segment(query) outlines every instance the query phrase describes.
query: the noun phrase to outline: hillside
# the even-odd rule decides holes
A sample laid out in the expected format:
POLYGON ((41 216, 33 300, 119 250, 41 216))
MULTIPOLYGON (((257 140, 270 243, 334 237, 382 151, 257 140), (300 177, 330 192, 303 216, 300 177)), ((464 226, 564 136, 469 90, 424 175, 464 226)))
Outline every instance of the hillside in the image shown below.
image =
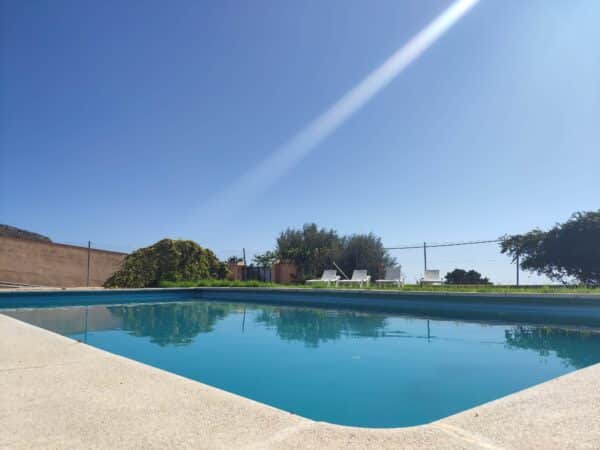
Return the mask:
POLYGON ((0 237, 8 237, 19 238, 29 240, 47 242, 52 242, 50 238, 46 236, 39 234, 8 225, 0 224, 0 237))

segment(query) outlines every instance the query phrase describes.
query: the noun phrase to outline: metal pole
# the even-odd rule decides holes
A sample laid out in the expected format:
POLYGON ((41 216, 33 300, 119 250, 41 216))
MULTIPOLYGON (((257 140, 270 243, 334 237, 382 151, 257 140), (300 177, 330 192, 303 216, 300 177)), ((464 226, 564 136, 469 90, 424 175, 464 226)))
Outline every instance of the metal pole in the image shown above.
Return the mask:
POLYGON ((246 255, 245 248, 243 248, 243 260, 245 266, 246 264, 246 255))
POLYGON ((89 286, 90 280, 90 265, 91 241, 88 241, 87 261, 87 269, 86 286, 89 286))
POLYGON ((520 268, 519 254, 517 254, 516 257, 516 286, 518 287, 520 283, 519 282, 519 266, 520 268))
POLYGON ((426 247, 426 242, 424 242, 423 245, 424 264, 424 271, 427 271, 427 255, 426 251, 427 245, 426 247))
POLYGON ((344 272, 335 262, 336 261, 333 261, 333 265, 337 268, 336 269, 340 271, 346 280, 350 279, 349 278, 344 272))

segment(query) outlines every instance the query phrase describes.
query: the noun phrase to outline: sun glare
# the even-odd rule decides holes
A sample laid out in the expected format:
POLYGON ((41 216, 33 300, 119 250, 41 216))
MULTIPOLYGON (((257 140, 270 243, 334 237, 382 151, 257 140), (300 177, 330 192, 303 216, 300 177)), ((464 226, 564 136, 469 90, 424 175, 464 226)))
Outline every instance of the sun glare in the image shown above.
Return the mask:
MULTIPOLYGON (((477 4, 479 0, 458 0, 451 5, 348 92, 284 144, 273 152, 256 166, 251 168, 234 183, 212 200, 213 205, 228 205, 227 211, 236 211, 240 206, 239 202, 242 198, 246 204, 273 185, 319 145, 326 138, 333 133, 417 59, 472 8, 477 4)), ((210 210, 224 210, 224 208, 211 208, 210 210)))

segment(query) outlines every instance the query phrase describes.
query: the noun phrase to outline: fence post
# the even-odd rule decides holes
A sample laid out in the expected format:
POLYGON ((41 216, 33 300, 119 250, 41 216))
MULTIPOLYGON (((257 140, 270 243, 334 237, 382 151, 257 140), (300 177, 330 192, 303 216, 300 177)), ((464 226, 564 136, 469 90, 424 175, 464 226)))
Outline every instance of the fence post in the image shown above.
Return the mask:
POLYGON ((87 261, 87 269, 86 286, 90 287, 89 286, 90 280, 90 266, 91 246, 91 241, 88 241, 87 261))

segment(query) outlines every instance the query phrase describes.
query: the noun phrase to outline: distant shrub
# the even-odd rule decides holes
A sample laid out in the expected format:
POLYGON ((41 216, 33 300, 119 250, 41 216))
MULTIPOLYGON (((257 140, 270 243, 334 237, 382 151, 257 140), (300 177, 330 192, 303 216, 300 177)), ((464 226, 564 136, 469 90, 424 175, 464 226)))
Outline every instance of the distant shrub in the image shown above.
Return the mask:
POLYGON ((122 267, 105 282, 104 286, 110 288, 119 287, 134 288, 159 287, 163 281, 181 282, 205 279, 222 279, 227 276, 228 270, 225 264, 219 261, 212 251, 204 248, 192 241, 164 239, 150 246, 139 249, 128 255, 122 263, 122 267))
POLYGON ((451 272, 447 273, 445 277, 446 284, 465 285, 486 285, 491 283, 487 277, 483 277, 480 273, 474 270, 465 270, 456 268, 451 272))

